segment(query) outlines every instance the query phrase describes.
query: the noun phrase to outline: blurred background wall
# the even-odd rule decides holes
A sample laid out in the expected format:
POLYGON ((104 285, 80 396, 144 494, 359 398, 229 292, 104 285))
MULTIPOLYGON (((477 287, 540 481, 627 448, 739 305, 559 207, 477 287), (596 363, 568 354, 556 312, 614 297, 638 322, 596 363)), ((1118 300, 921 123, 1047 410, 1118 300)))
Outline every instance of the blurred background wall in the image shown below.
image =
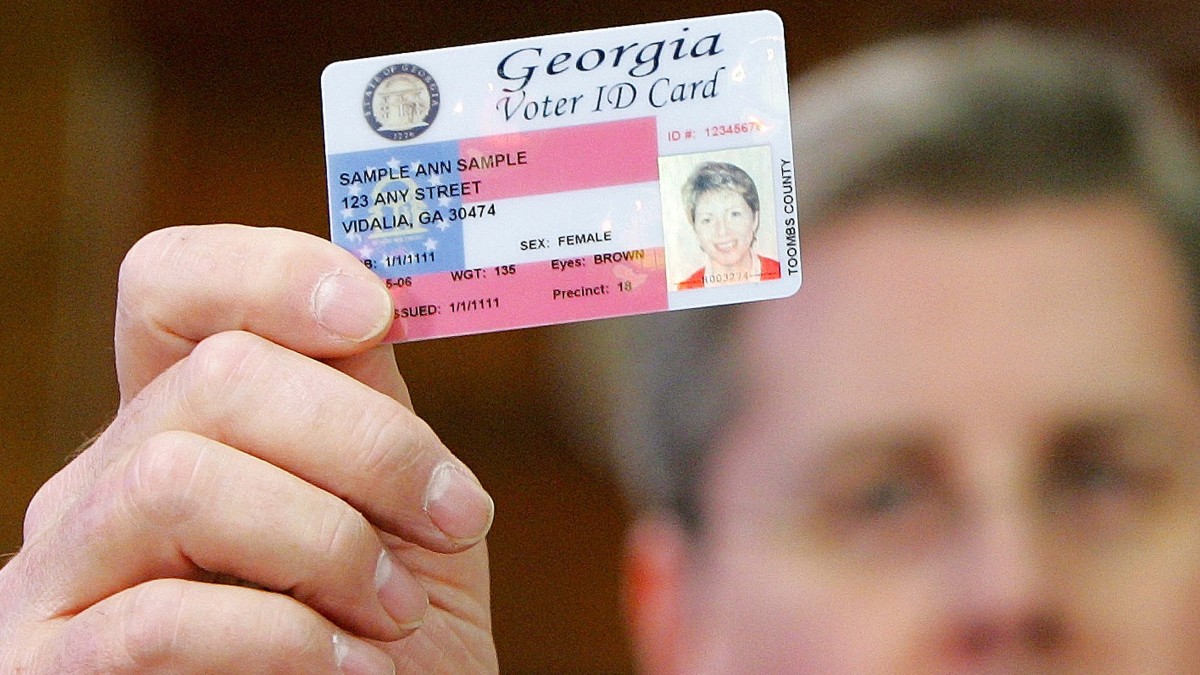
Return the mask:
MULTIPOLYGON (((103 426, 116 409, 111 339, 116 274, 123 252, 144 233, 169 224, 229 221, 290 227, 326 236, 324 168, 318 78, 323 65, 335 60, 566 31, 769 7, 784 17, 791 72, 881 38, 996 17, 1088 35, 1141 52, 1162 67, 1182 104, 1200 120, 1200 4, 1192 0, 1081 0, 1074 2, 910 0, 906 2, 648 2, 565 3, 555 12, 540 2, 380 2, 334 3, 108 0, 54 0, 43 3, 8 3, 0 9, 0 229, 3 282, 0 286, 0 554, 18 550, 22 512, 37 487, 62 465, 66 454, 103 426)), ((491 543, 495 624, 504 673, 624 673, 632 670, 619 616, 618 572, 625 507, 598 460, 600 442, 572 432, 577 411, 565 410, 549 358, 565 331, 546 328, 399 346, 396 350, 419 412, 474 469, 498 501, 491 543)))

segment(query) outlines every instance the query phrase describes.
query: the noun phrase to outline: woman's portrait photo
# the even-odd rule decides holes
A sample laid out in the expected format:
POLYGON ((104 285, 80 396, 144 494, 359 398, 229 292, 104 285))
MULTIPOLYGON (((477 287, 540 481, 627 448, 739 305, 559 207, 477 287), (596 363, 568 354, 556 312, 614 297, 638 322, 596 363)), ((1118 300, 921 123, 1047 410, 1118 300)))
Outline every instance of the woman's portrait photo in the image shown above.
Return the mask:
POLYGON ((775 247, 775 235, 771 210, 770 181, 762 180, 769 165, 769 148, 757 147, 730 151, 660 158, 660 164, 667 243, 668 276, 675 290, 684 290, 752 282, 780 278, 780 264, 771 254, 775 247), (760 194, 759 184, 766 186, 766 194, 760 194), (757 182, 750 173, 760 176, 757 182))

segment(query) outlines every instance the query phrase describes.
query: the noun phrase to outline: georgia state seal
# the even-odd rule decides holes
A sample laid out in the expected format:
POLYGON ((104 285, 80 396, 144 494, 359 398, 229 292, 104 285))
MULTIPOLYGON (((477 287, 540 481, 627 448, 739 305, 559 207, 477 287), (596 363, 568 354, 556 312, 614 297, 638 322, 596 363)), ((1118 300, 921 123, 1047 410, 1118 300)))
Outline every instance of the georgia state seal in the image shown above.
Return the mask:
POLYGON ((363 102, 364 116, 373 129, 383 137, 396 141, 409 140, 425 132, 436 118, 440 103, 440 92, 436 80, 421 67, 411 64, 396 64, 387 67, 371 79, 365 91, 363 102))

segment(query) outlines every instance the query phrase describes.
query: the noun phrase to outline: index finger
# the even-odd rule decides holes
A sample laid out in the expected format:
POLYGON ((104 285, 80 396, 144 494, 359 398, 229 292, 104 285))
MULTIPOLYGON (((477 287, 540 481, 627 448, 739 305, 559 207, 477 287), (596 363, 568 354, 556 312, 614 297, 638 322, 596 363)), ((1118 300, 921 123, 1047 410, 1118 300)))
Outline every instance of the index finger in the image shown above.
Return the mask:
POLYGON ((344 357, 360 353, 379 343, 392 323, 392 300, 384 284, 348 252, 318 237, 290 230, 229 225, 179 226, 153 232, 134 245, 121 265, 115 333, 116 362, 123 404, 172 364, 186 356, 204 338, 230 330, 245 330, 315 358, 344 357))

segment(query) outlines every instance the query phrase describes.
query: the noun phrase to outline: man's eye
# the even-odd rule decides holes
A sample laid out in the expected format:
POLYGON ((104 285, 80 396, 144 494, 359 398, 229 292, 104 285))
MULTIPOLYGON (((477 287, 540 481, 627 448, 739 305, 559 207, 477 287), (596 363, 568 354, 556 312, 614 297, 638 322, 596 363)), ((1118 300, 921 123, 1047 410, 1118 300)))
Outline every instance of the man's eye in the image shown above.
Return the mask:
POLYGON ((1059 483, 1064 487, 1081 491, 1115 491, 1129 489, 1132 485, 1132 479, 1128 471, 1112 462, 1097 458, 1080 458, 1076 457, 1064 462, 1064 466, 1059 467, 1059 483))
POLYGON ((1126 444, 1118 430, 1104 425, 1079 425, 1064 432, 1056 440, 1048 469, 1048 477, 1051 486, 1062 494, 1078 496, 1093 495, 1108 495, 1113 496, 1133 493, 1147 487, 1148 474, 1129 465, 1124 459, 1127 454, 1126 444))
POLYGON ((882 516, 898 511, 918 497, 918 487, 911 481, 894 479, 880 482, 870 486, 859 494, 853 501, 854 508, 860 515, 873 517, 882 516))
POLYGON ((927 550, 945 529, 947 514, 937 488, 922 476, 894 475, 865 483, 842 492, 829 514, 830 540, 838 549, 863 561, 874 561, 903 559, 927 550))
POLYGON ((844 524, 867 527, 902 523, 925 511, 935 498, 935 489, 925 476, 901 474, 889 476, 866 482, 855 488, 851 488, 842 494, 839 508, 840 518, 844 524))

